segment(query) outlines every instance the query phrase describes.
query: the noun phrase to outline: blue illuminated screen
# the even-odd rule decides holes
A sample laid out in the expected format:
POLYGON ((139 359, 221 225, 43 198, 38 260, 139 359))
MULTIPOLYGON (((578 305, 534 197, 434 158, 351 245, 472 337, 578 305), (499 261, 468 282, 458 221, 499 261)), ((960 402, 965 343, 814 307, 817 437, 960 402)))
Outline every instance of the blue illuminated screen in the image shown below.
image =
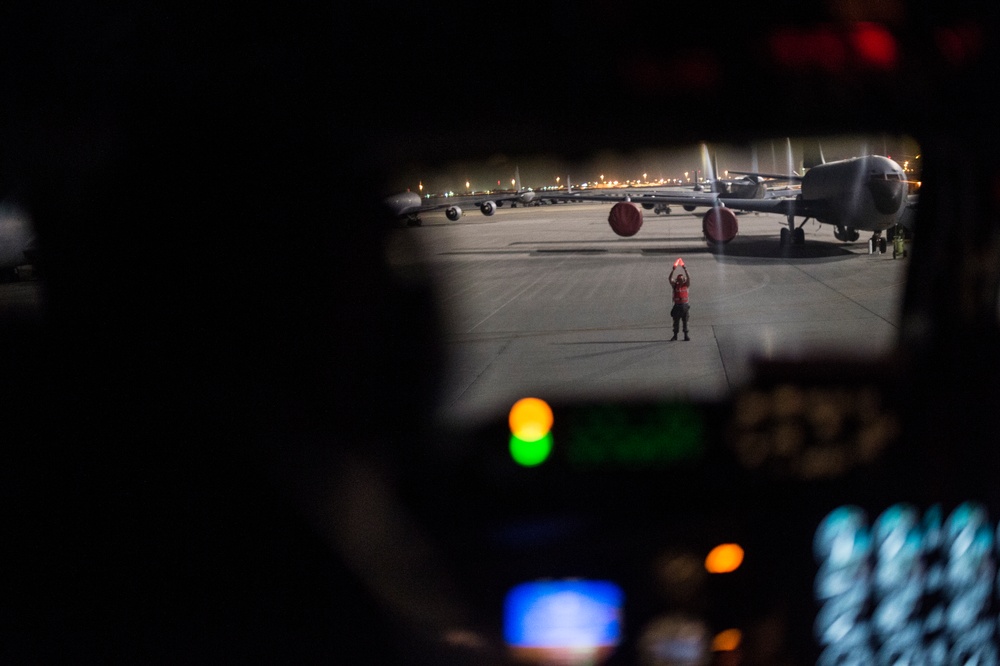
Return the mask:
POLYGON ((566 580, 562 581, 544 581, 523 583, 511 589, 506 596, 504 611, 504 635, 506 641, 510 646, 552 648, 614 646, 620 641, 623 592, 615 583, 603 581, 566 580))

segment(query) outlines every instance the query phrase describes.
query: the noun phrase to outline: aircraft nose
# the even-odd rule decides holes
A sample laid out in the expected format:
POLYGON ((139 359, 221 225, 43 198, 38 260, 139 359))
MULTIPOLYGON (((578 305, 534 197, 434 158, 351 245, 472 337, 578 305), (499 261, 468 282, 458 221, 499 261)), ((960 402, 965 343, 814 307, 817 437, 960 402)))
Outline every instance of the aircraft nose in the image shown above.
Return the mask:
POLYGON ((868 188, 872 195, 875 206, 879 213, 889 215, 898 212, 903 203, 905 183, 899 181, 895 181, 873 178, 868 181, 868 188))

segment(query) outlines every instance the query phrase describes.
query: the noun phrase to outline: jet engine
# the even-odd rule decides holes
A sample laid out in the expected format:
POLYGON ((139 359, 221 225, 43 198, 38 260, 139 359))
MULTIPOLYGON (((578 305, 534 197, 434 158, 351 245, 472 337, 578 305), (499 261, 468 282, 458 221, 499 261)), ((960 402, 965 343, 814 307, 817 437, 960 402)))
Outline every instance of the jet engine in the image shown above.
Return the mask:
POLYGON ((635 235, 642 226, 643 218, 642 209, 639 204, 628 202, 618 202, 611 208, 608 219, 610 225, 613 231, 619 236, 628 237, 635 235))
POLYGON ((861 234, 856 230, 852 228, 846 228, 838 224, 834 229, 834 237, 843 242, 852 242, 857 241, 861 234))
POLYGON ((738 226, 736 214, 731 210, 725 207, 713 207, 703 216, 703 232, 706 238, 710 243, 721 244, 727 243, 738 234, 738 226))
POLYGON ((496 212, 497 206, 494 201, 485 201, 480 205, 480 209, 483 215, 488 216, 492 216, 496 212))
POLYGON ((463 213, 461 208, 457 206, 452 206, 447 208, 445 212, 447 219, 451 221, 456 221, 461 218, 463 213))

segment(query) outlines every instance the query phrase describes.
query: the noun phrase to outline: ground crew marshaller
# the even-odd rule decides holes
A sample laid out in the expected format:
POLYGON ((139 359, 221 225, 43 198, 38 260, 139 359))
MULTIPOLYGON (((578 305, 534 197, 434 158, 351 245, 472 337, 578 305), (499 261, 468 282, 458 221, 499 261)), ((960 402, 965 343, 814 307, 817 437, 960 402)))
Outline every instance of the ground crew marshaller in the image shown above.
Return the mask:
POLYGON ((689 297, 688 292, 690 281, 687 269, 682 259, 678 258, 673 266, 669 279, 673 292, 673 305, 670 313, 673 320, 673 334, 672 341, 677 340, 678 330, 683 321, 684 341, 690 341, 688 333, 689 305, 689 297), (678 275, 675 279, 674 274, 679 266, 683 271, 683 275, 678 275))

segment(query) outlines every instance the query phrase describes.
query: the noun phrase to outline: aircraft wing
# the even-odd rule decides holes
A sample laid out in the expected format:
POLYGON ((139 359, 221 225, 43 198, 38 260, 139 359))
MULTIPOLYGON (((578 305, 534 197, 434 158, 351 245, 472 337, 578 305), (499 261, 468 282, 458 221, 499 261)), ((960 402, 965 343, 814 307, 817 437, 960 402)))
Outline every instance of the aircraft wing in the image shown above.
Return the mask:
POLYGON ((711 207, 715 205, 718 199, 717 194, 709 193, 697 195, 678 192, 664 192, 666 191, 637 193, 622 190, 610 192, 584 192, 545 194, 540 198, 556 200, 616 202, 627 201, 642 204, 655 204, 660 203, 672 205, 704 207, 711 207))
POLYGON ((828 210, 828 205, 825 201, 803 199, 796 197, 772 197, 761 199, 751 199, 719 198, 719 204, 737 211, 769 213, 784 215, 793 215, 797 217, 825 217, 828 210))
POLYGON ((411 225, 420 224, 420 214, 445 208, 447 217, 453 221, 461 217, 462 213, 457 201, 452 197, 445 198, 425 199, 412 192, 404 192, 386 197, 383 201, 383 205, 387 214, 398 219, 407 219, 411 225))
POLYGON ((740 175, 782 182, 801 182, 802 176, 795 174, 773 174, 757 172, 750 172, 729 170, 728 173, 736 175, 740 175))
POLYGON ((639 193, 624 191, 592 193, 544 194, 545 199, 610 202, 629 201, 639 204, 661 204, 700 207, 706 208, 721 205, 737 210, 786 213, 793 206, 796 215, 811 215, 810 211, 822 207, 818 204, 791 198, 800 191, 796 189, 770 191, 766 198, 750 198, 720 197, 715 193, 694 194, 662 191, 639 193))

